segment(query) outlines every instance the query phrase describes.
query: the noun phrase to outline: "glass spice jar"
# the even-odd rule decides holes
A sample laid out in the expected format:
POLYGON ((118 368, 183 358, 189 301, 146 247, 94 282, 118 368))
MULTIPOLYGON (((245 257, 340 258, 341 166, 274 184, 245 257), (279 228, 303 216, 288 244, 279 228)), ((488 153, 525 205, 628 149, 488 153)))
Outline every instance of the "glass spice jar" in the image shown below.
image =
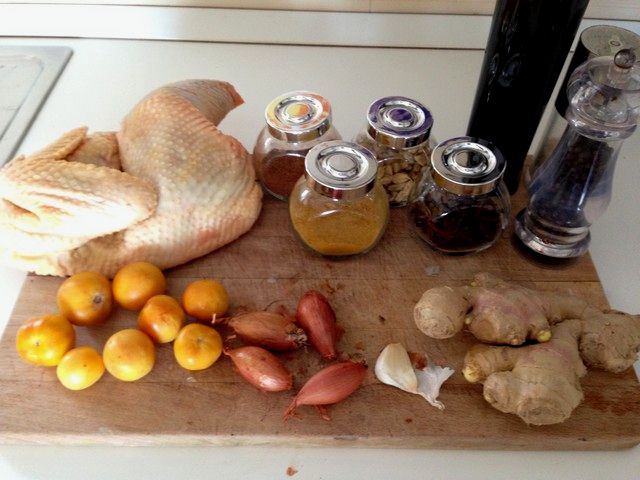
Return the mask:
POLYGON ((289 200, 289 209, 292 225, 299 239, 310 248, 321 255, 333 257, 342 257, 366 252, 374 247, 383 234, 387 224, 389 211, 388 199, 382 186, 376 181, 377 163, 371 152, 355 143, 339 141, 330 141, 318 145, 309 151, 305 160, 305 175, 297 181, 289 200))
POLYGON ((316 145, 322 142, 341 138, 331 123, 331 108, 329 103, 323 96, 307 91, 294 91, 281 95, 270 102, 265 111, 266 125, 258 137, 253 153, 256 175, 266 191, 278 199, 287 200, 297 180, 304 175, 304 162, 307 152, 316 145))
POLYGON ((409 98, 400 96, 391 96, 378 99, 369 106, 367 117, 367 125, 356 137, 354 141, 373 152, 379 164, 378 179, 387 192, 391 206, 403 206, 407 204, 414 184, 420 177, 424 169, 428 167, 430 155, 436 143, 429 137, 433 124, 433 118, 429 110, 422 104, 409 98))
POLYGON ((505 170, 506 162, 498 150, 490 143, 473 137, 457 137, 438 144, 431 155, 431 168, 425 170, 421 179, 415 186, 409 208, 412 225, 418 236, 434 249, 447 254, 461 254, 474 252, 486 249, 495 243, 508 224, 510 212, 510 201, 508 192, 502 178, 505 170))

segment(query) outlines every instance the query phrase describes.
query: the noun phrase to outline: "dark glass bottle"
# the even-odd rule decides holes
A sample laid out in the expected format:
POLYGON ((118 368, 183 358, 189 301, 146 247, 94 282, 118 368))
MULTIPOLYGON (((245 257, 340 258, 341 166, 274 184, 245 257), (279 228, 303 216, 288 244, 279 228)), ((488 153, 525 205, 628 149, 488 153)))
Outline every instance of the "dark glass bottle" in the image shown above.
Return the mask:
POLYGON ((524 161, 530 145, 568 53, 589 0, 497 0, 475 99, 467 132, 468 136, 478 137, 493 142, 503 154, 507 162, 504 180, 511 194, 517 190, 524 161))

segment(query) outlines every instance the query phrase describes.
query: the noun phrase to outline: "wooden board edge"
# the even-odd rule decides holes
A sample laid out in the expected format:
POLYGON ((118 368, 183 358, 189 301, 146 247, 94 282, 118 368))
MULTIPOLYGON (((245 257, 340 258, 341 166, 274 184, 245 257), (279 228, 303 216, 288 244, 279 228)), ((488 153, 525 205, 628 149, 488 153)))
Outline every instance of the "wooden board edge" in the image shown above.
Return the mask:
POLYGON ((414 437, 409 444, 405 439, 392 439, 384 437, 319 436, 281 437, 276 435, 248 436, 167 435, 136 435, 118 434, 98 436, 85 435, 46 434, 40 435, 0 432, 0 445, 110 446, 131 447, 159 446, 166 447, 234 447, 241 446, 264 447, 345 448, 361 448, 455 450, 509 451, 610 451, 630 449, 640 444, 640 434, 632 436, 613 436, 609 438, 590 439, 586 438, 555 438, 531 442, 530 438, 521 440, 505 438, 504 444, 488 444, 481 436, 452 438, 422 437, 414 437))

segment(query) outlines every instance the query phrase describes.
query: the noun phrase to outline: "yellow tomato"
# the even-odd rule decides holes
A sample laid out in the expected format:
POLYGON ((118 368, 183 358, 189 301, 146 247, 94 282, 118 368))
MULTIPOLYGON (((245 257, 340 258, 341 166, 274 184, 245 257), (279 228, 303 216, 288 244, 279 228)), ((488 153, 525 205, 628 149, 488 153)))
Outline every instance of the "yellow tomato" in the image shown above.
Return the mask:
POLYGON ((75 332, 71 323, 61 315, 46 315, 32 318, 19 328, 16 337, 16 349, 23 360, 34 365, 51 366, 56 366, 60 361, 66 352, 73 348, 75 341, 75 332))
POLYGON ((195 281, 188 285, 183 294, 183 306, 186 312, 197 319, 203 321, 210 321, 214 315, 219 316, 225 314, 229 307, 229 299, 226 290, 222 284, 214 280, 208 279, 204 279, 195 281))
POLYGON ((85 326, 98 324, 106 320, 112 311, 112 299, 111 286, 108 279, 102 274, 95 272, 81 272, 70 277, 62 283, 57 293, 57 303, 61 313, 73 324, 85 326))
POLYGON ((168 343, 175 339, 185 320, 185 314, 179 303, 173 298, 167 295, 156 295, 147 302, 141 311, 138 318, 138 328, 149 336, 153 340, 157 343, 168 343))
POLYGON ((208 326, 196 323, 192 323, 182 328, 179 333, 174 342, 174 355, 179 365, 188 370, 200 370, 205 369, 212 365, 220 357, 222 350, 222 339, 216 330, 208 326))
POLYGON ((136 329, 127 329, 114 333, 107 341, 103 350, 103 358, 104 364, 108 372, 116 378, 125 381, 135 381, 147 375, 153 368, 155 361, 155 348, 150 338, 144 333, 136 329))
POLYGON ((118 304, 127 309, 132 310, 140 310, 151 297, 164 293, 166 289, 166 280, 161 270, 157 267, 147 262, 135 262, 126 265, 117 272, 113 279, 113 295, 118 304))
POLYGON ((58 365, 56 371, 57 376, 62 385, 71 390, 81 390, 89 387, 98 381, 103 375, 105 368, 102 358, 96 350, 87 346, 82 346, 71 350, 66 353, 58 365))

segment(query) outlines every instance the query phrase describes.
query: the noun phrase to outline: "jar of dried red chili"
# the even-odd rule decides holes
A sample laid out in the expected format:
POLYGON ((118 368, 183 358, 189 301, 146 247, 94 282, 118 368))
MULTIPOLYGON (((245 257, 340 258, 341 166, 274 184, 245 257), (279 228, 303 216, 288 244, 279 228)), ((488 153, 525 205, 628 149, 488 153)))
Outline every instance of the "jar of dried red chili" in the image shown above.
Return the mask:
POLYGON ((274 99, 267 107, 265 111, 266 125, 258 137, 253 154, 256 173, 265 190, 278 199, 287 200, 295 184, 305 172, 305 157, 308 151, 316 145, 325 141, 342 139, 332 124, 330 103, 319 94, 306 91, 294 91, 282 95, 274 99))

